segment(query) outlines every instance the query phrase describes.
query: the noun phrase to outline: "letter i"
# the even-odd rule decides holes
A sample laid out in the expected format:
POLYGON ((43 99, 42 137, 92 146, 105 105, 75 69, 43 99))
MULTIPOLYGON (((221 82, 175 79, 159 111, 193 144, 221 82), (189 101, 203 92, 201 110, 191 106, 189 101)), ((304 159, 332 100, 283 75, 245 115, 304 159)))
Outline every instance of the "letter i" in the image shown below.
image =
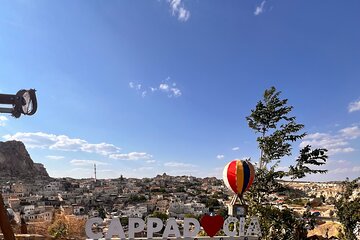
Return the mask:
POLYGON ((244 217, 240 217, 239 226, 239 235, 240 237, 245 236, 245 219, 244 217))

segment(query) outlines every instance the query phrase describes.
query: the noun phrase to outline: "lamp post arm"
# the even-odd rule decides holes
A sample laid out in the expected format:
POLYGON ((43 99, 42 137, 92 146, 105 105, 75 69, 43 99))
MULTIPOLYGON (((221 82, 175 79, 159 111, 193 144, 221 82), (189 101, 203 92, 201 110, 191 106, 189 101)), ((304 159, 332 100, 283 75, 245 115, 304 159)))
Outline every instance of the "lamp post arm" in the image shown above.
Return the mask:
POLYGON ((17 96, 12 94, 0 94, 0 104, 15 104, 15 99, 16 101, 17 96))
POLYGON ((26 115, 33 115, 37 110, 37 101, 35 91, 37 90, 33 89, 28 89, 30 90, 21 90, 19 91, 15 94, 0 94, 0 104, 4 104, 11 105, 11 108, 0 107, 0 113, 9 113, 16 118, 20 118, 21 114, 26 115))

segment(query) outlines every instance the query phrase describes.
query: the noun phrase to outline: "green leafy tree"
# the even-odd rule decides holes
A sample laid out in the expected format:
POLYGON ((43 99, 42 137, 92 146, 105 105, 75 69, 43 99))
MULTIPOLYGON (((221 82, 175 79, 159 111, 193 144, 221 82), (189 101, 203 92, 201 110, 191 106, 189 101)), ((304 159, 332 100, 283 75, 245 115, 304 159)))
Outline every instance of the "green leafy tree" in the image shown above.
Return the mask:
POLYGON ((129 203, 133 203, 144 202, 147 200, 145 196, 143 195, 141 195, 131 194, 127 202, 129 203))
POLYGON ((217 199, 213 198, 210 198, 206 200, 205 205, 206 207, 210 208, 219 207, 220 205, 219 201, 217 199))
POLYGON ((260 156, 259 163, 256 169, 256 178, 254 183, 246 197, 249 203, 249 211, 250 215, 259 215, 264 239, 305 239, 307 234, 307 229, 314 227, 315 221, 309 212, 305 212, 303 216, 297 216, 292 210, 286 209, 281 210, 275 207, 270 204, 269 194, 286 191, 288 187, 277 180, 287 177, 293 180, 302 178, 309 174, 326 173, 326 170, 313 169, 314 166, 320 166, 325 164, 327 158, 326 154, 327 150, 321 148, 312 150, 309 145, 301 149, 298 156, 295 161, 295 165, 289 166, 289 171, 282 171, 276 170, 282 158, 292 156, 292 144, 306 136, 306 132, 302 132, 304 125, 296 122, 296 117, 290 115, 293 107, 288 105, 288 99, 280 99, 281 92, 277 91, 274 86, 264 92, 263 99, 257 103, 255 109, 251 110, 251 114, 246 118, 249 126, 258 135, 257 140, 260 151, 260 156))
POLYGON ((122 226, 128 226, 129 220, 129 218, 127 217, 121 217, 120 220, 122 226))
POLYGON ((203 215, 196 215, 189 213, 188 213, 184 215, 184 218, 194 218, 198 220, 200 220, 202 216, 203 215))
POLYGON ((151 216, 151 217, 158 218, 162 220, 164 222, 168 219, 168 215, 164 213, 160 212, 156 212, 158 211, 154 212, 151 216))
POLYGON ((54 223, 49 226, 48 231, 50 235, 56 239, 60 239, 65 237, 68 235, 69 227, 64 218, 61 218, 54 221, 54 223))
POLYGON ((217 212, 217 215, 219 215, 223 217, 225 220, 228 216, 228 212, 226 208, 225 207, 221 207, 217 212))
POLYGON ((360 198, 359 194, 355 195, 354 190, 360 187, 359 180, 360 182, 360 177, 352 181, 347 180, 342 183, 342 191, 339 195, 338 201, 336 199, 335 206, 336 212, 340 222, 342 223, 344 230, 340 237, 347 240, 356 239, 355 229, 360 222, 360 198))
POLYGON ((103 219, 107 218, 106 217, 106 212, 104 208, 103 207, 99 207, 98 209, 99 217, 103 219))

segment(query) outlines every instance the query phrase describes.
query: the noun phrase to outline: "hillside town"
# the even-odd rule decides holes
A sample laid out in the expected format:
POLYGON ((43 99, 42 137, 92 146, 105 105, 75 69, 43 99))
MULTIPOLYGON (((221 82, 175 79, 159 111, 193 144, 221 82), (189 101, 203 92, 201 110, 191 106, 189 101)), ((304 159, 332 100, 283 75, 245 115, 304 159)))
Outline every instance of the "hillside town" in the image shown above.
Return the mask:
MULTIPOLYGON (((224 185, 223 181, 216 178, 198 178, 190 176, 170 176, 164 173, 153 178, 146 178, 140 179, 120 177, 116 179, 76 179, 66 178, 43 180, 37 180, 33 182, 19 181, 4 181, 0 182, 2 196, 7 207, 14 211, 14 221, 26 223, 28 229, 39 233, 41 227, 50 226, 58 215, 78 221, 83 221, 92 217, 100 217, 104 219, 104 228, 108 227, 105 223, 114 218, 120 218, 121 222, 127 222, 128 218, 136 217, 144 219, 149 216, 155 216, 163 219, 174 218, 181 222, 186 217, 193 217, 198 218, 206 214, 212 214, 227 215, 228 207, 232 195, 224 185)), ((282 182, 291 190, 269 196, 273 204, 281 208, 290 208, 297 212, 301 213, 310 208, 311 213, 317 216, 319 226, 328 222, 338 225, 333 203, 341 187, 338 183, 282 182)))

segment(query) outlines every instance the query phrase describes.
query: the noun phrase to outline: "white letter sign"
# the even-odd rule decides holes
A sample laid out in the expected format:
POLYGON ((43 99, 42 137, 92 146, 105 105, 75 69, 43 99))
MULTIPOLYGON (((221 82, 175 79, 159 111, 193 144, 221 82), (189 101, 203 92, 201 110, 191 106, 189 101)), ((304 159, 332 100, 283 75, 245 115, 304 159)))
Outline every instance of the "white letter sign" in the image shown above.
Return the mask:
POLYGON ((148 218, 147 221, 147 238, 153 238, 153 233, 161 231, 161 230, 163 227, 163 222, 158 218, 148 218), (156 227, 154 227, 154 222, 156 225, 156 227))

